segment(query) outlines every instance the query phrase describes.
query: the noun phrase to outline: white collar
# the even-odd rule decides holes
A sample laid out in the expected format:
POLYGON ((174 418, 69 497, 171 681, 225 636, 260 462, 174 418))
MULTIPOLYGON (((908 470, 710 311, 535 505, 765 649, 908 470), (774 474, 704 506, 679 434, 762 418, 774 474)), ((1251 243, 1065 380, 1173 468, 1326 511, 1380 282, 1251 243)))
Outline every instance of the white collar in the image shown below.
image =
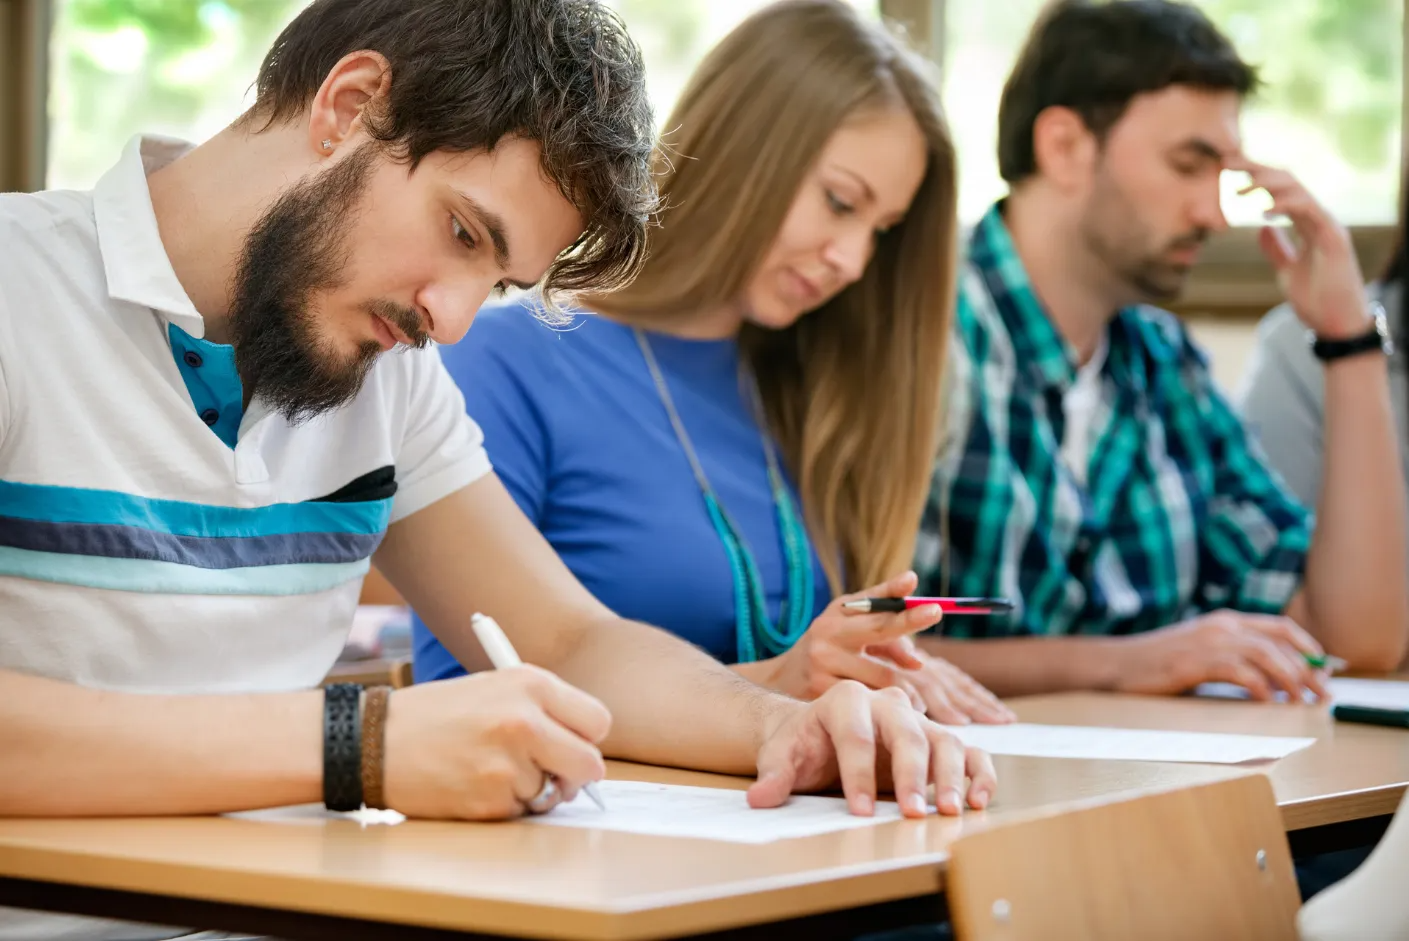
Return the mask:
POLYGON ((146 177, 194 148, 194 144, 173 138, 137 135, 128 142, 119 161, 103 175, 92 192, 99 247, 105 270, 109 294, 114 299, 148 307, 167 318, 193 337, 204 337, 204 322, 176 276, 160 236, 146 177))
POLYGON ((1108 331, 1104 330, 1099 334, 1098 344, 1088 361, 1078 369, 1078 381, 1093 382, 1102 370, 1109 351, 1108 331))

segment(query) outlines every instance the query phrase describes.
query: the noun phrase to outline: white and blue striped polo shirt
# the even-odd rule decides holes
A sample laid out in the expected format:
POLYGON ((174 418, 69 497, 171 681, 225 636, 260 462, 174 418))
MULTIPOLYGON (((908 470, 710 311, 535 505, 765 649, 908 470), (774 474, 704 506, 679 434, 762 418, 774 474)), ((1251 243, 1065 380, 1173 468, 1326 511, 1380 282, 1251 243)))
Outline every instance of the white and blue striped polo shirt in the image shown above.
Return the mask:
POLYGON ((490 471, 479 431, 434 349, 389 353, 375 363, 359 396, 347 406, 296 426, 254 402, 246 412, 231 348, 204 341, 203 321, 176 279, 159 236, 145 177, 190 145, 147 137, 135 141, 93 191, 0 196, 0 667, 103 688, 163 692, 256 691, 310 687, 323 678, 345 641, 369 559, 389 525, 464 487, 490 471))

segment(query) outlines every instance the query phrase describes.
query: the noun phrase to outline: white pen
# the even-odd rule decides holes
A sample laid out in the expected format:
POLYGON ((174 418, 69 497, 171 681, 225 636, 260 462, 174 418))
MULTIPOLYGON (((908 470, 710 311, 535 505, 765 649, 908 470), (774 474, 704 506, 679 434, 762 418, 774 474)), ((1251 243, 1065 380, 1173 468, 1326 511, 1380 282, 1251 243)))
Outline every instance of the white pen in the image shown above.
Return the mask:
MULTIPOLYGON (((471 626, 495 669, 506 669, 522 665, 522 661, 501 628, 493 618, 476 612, 471 618, 471 626)), ((582 789, 593 802, 602 810, 606 810, 605 805, 592 782, 587 782, 582 789)))

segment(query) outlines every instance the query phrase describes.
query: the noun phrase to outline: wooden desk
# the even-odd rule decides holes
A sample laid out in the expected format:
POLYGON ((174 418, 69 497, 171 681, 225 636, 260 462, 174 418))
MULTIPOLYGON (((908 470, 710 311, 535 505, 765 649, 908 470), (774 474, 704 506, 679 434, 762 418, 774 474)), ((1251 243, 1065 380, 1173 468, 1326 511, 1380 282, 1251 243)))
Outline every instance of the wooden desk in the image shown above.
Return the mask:
MULTIPOLYGON (((1259 771, 1270 775, 1288 832, 1393 814, 1409 785, 1409 735, 1403 730, 1333 721, 1326 707, 1277 705, 1187 698, 1122 697, 1088 693, 1026 698, 1011 702, 1022 721, 1071 725, 1116 725, 1128 728, 1182 730, 1317 738, 1316 744, 1265 767, 1196 766, 1205 781, 1229 774, 1259 771)), ((1026 759, 999 759, 1000 791, 1005 800, 1038 800, 1042 794, 1078 790, 1094 797, 1110 789, 1155 787, 1167 780, 1187 781, 1190 767, 1136 762, 1090 762, 1026 759)))
POLYGON ((331 683, 353 683, 365 686, 388 685, 398 688, 411 685, 412 681, 411 658, 378 658, 340 662, 335 664, 323 681, 324 685, 331 683))
MULTIPOLYGON (((1333 724, 1315 708, 1069 694, 1014 702, 1025 721, 1318 736, 1316 746, 1266 768, 999 758, 1000 794, 991 811, 962 818, 903 821, 811 838, 752 846, 543 827, 410 822, 394 827, 360 827, 347 819, 271 822, 226 818, 131 820, 0 820, 0 895, 0 904, 26 904, 109 916, 250 930, 294 938, 441 938, 444 931, 566 939, 629 939, 699 935, 757 926, 751 936, 843 937, 938 915, 948 847, 961 833, 1058 805, 1198 783, 1248 773, 1270 773, 1289 830, 1389 814, 1409 781, 1409 738, 1395 730, 1333 724)), ((746 782, 693 773, 612 763, 613 777, 738 787, 746 782)))

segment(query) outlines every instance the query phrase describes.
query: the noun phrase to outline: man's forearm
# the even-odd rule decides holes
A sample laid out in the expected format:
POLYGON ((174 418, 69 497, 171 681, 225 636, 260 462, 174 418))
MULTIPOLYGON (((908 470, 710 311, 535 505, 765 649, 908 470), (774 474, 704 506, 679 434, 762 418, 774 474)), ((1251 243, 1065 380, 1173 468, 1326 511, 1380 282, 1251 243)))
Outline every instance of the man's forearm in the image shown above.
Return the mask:
POLYGON ((185 696, 143 695, 103 691, 0 670, 0 768, 0 816, 56 816, 204 814, 316 801, 321 798, 321 695, 317 691, 259 695, 185 696))
POLYGON ((1404 491, 1393 412, 1389 398, 1388 365, 1384 356, 1359 356, 1327 364, 1325 372, 1324 472, 1318 508, 1317 526, 1307 564, 1305 585, 1308 629, 1330 652, 1346 659, 1359 669, 1390 670, 1399 666, 1409 643, 1409 595, 1405 588, 1406 557, 1404 491))
POLYGON ((604 702, 613 715, 612 729, 603 749, 612 756, 647 762, 735 773, 752 773, 760 745, 771 728, 805 705, 751 684, 698 649, 663 631, 616 617, 584 588, 492 475, 390 526, 375 561, 455 658, 469 670, 482 669, 488 664, 468 625, 474 612, 483 612, 497 619, 524 661, 546 669, 604 702))
POLYGON ((777 675, 776 663, 779 658, 769 658, 769 659, 745 663, 730 664, 729 668, 732 672, 754 684, 769 689, 777 690, 777 675))
POLYGON ((958 640, 932 635, 920 635, 915 639, 926 652, 948 660, 1001 698, 1076 690, 1109 690, 1115 688, 1121 675, 1117 659, 1123 638, 1091 637, 1026 637, 1006 639, 958 640))
POLYGON ((703 652, 658 629, 635 622, 613 619, 592 625, 582 636, 583 640, 557 663, 544 665, 570 683, 601 699, 611 711, 614 725, 603 751, 613 757, 656 764, 735 774, 754 773, 758 750, 768 733, 788 715, 804 707, 801 703, 753 684, 703 652))

